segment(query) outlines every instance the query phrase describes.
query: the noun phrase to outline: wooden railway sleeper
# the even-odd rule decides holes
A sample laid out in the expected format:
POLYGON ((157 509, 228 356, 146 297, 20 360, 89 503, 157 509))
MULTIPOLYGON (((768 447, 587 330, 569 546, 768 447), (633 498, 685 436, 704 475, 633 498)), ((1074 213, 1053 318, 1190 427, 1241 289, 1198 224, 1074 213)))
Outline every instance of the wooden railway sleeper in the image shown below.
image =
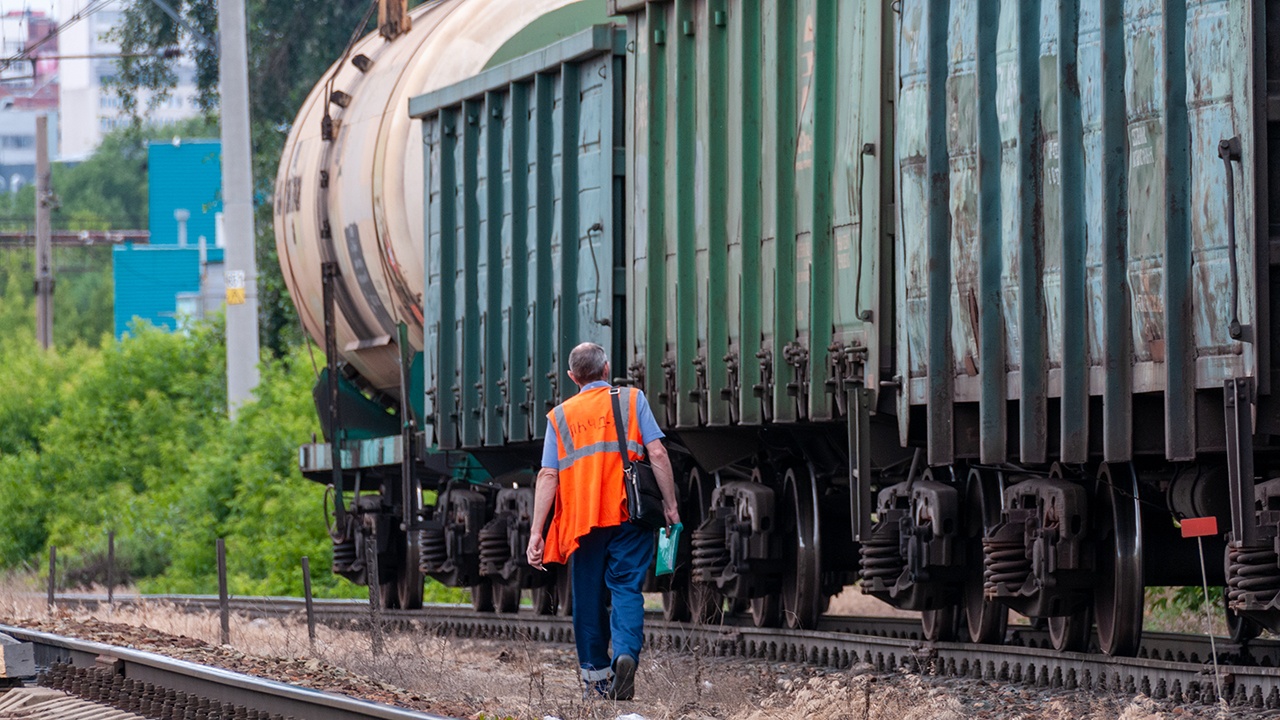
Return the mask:
POLYGON ((37 677, 37 684, 67 693, 91 702, 109 706, 120 711, 151 718, 187 717, 197 715, 209 717, 244 718, 248 720, 283 720, 283 716, 248 708, 242 705, 227 703, 125 677, 113 668, 94 668, 74 667, 67 663, 55 662, 37 677))

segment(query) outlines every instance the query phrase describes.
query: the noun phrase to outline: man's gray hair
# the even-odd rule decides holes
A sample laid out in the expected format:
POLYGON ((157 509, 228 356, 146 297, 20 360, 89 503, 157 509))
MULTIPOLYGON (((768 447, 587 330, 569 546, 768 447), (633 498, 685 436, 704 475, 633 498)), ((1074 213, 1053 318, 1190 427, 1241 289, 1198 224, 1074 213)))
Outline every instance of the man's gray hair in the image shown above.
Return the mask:
POLYGON ((569 355, 569 368, 578 382, 584 384, 599 380, 609 380, 605 375, 605 366, 608 360, 605 350, 598 344, 591 342, 584 342, 575 347, 569 355))

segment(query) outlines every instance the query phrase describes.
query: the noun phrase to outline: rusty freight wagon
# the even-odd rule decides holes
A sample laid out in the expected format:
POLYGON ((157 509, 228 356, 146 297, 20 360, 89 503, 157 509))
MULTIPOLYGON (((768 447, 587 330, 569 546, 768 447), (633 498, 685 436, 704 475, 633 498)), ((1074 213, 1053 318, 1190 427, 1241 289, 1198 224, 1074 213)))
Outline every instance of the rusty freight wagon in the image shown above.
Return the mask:
POLYGON ((1177 539, 1178 518, 1216 516, 1224 534, 1210 542, 1236 637, 1279 626, 1280 479, 1272 438, 1280 429, 1272 385, 1270 171, 1271 87, 1280 85, 1280 4, 1213 0, 909 0, 857 3, 831 0, 446 1, 426 4, 347 50, 301 112, 282 161, 276 203, 279 252, 307 330, 331 351, 316 396, 327 439, 301 451, 307 477, 332 485, 336 572, 386 585, 388 603, 420 602, 422 575, 473 588, 476 607, 512 610, 530 586, 539 612, 565 608, 566 590, 522 563, 546 412, 573 391, 564 371, 569 347, 590 338, 610 349, 618 380, 644 388, 673 449, 690 538, 679 573, 661 585, 667 617, 704 621, 748 610, 757 624, 812 627, 831 596, 850 583, 898 607, 921 611, 927 636, 1000 642, 1009 609, 1048 622, 1055 647, 1132 654, 1140 641, 1144 586, 1198 584, 1192 546, 1177 539))

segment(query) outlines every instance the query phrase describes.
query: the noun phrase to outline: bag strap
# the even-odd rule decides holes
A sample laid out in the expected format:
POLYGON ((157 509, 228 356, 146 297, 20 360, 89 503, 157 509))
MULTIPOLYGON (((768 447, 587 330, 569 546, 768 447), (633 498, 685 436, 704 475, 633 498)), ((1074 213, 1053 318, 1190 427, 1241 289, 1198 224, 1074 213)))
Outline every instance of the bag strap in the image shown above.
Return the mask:
POLYGON ((627 443, 623 428, 620 403, 620 392, 621 388, 615 387, 611 387, 609 391, 611 398, 613 416, 617 435, 617 439, 618 451, 622 458, 624 468, 624 472, 630 472, 631 468, 631 462, 627 449, 627 443))

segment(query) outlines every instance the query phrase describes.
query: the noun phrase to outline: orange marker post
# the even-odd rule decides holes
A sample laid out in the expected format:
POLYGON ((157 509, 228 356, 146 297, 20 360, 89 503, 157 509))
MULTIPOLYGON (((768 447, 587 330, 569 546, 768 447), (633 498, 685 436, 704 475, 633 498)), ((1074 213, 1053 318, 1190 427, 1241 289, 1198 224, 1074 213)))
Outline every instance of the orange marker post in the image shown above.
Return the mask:
POLYGON ((1203 547, 1203 537, 1218 535, 1217 517, 1210 516, 1197 518, 1184 518, 1179 521, 1182 538, 1190 538, 1194 537, 1197 541, 1200 559, 1206 616, 1206 632, 1209 637, 1215 673, 1215 686, 1217 697, 1221 700, 1222 694, 1216 649, 1216 644, 1212 631, 1211 604, 1208 597, 1206 568, 1203 547))

